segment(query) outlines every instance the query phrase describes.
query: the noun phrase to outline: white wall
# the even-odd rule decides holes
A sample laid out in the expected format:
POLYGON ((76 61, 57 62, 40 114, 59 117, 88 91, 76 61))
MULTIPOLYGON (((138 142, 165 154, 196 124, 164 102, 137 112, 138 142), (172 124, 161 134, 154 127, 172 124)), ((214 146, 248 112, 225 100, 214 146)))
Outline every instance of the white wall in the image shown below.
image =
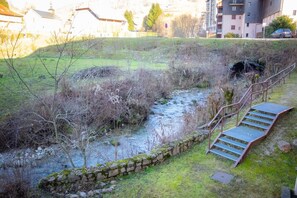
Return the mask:
POLYGON ((0 15, 0 21, 13 22, 18 23, 22 23, 22 17, 8 16, 4 15, 0 15))
POLYGON ((248 28, 246 23, 245 22, 244 27, 243 36, 241 37, 245 38, 257 38, 257 33, 258 35, 262 33, 262 24, 256 23, 249 23, 249 27, 248 28), (247 36, 246 34, 248 34, 248 37, 247 36))
POLYGON ((23 26, 22 21, 22 17, 9 16, 1 15, 0 16, 0 30, 4 29, 7 30, 14 31, 18 32, 22 30, 23 26))
POLYGON ((99 20, 87 10, 81 10, 76 12, 75 16, 72 23, 72 33, 75 35, 91 35, 105 37, 109 37, 116 36, 118 33, 123 31, 123 28, 127 28, 126 25, 125 25, 120 22, 115 22, 109 21, 99 20))
POLYGON ((243 16, 241 15, 236 15, 236 19, 232 19, 232 15, 223 15, 223 19, 222 32, 222 37, 226 34, 230 32, 237 34, 241 37, 242 36, 243 28, 243 16), (235 30, 232 30, 231 27, 233 25, 235 25, 235 30))
POLYGON ((281 13, 279 12, 277 13, 276 13, 267 17, 266 16, 263 20, 263 23, 267 23, 266 24, 267 27, 273 20, 279 16, 281 16, 281 13))
POLYGON ((28 12, 24 17, 25 28, 26 32, 30 33, 39 34, 51 34, 54 32, 59 32, 62 27, 62 22, 59 20, 43 18, 38 15, 35 11, 31 9, 28 12))
POLYGON ((72 24, 72 33, 76 35, 80 35, 95 34, 100 30, 99 25, 99 21, 87 10, 76 11, 72 24))
POLYGON ((295 21, 297 21, 297 13, 294 17, 293 12, 293 10, 296 10, 297 12, 297 1, 295 0, 283 0, 283 6, 282 13, 280 14, 285 15, 287 15, 295 21))

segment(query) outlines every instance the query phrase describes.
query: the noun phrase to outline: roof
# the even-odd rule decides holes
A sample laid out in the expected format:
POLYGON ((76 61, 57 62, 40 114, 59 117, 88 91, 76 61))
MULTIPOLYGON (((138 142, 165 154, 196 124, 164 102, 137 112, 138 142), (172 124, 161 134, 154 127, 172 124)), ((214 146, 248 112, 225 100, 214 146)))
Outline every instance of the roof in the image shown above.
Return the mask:
POLYGON ((55 20, 59 20, 59 17, 54 14, 50 12, 42 11, 33 9, 33 11, 35 11, 39 16, 43 18, 55 20))
POLYGON ((18 17, 22 17, 22 16, 18 14, 13 12, 6 7, 2 5, 0 5, 0 15, 11 16, 18 17))
POLYGON ((88 11, 97 19, 102 21, 117 22, 125 22, 125 20, 113 18, 114 17, 100 17, 89 8, 79 8, 75 10, 78 11, 88 11))

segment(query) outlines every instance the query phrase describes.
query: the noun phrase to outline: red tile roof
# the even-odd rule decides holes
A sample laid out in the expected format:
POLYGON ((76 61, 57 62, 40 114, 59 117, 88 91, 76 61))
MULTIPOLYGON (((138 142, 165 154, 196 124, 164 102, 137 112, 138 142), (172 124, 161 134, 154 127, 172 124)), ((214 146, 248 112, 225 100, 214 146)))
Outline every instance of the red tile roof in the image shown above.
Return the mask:
POLYGON ((0 5, 0 15, 10 16, 21 17, 22 17, 22 16, 18 14, 13 12, 6 7, 2 5, 0 5))

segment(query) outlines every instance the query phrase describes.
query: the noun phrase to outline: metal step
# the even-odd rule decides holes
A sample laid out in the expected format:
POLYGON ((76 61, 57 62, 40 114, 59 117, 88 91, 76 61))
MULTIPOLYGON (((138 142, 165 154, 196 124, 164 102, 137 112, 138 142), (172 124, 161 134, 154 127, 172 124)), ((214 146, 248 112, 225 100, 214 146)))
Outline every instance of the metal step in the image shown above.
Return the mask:
POLYGON ((245 116, 245 118, 253 121, 259 122, 270 125, 274 122, 271 121, 267 121, 269 120, 258 118, 260 117, 249 116, 245 116))
POLYGON ((264 118, 271 119, 271 120, 275 119, 276 116, 273 116, 266 114, 254 111, 249 111, 248 114, 253 115, 254 115, 264 118))
POLYGON ((229 159, 233 161, 237 161, 238 158, 235 156, 224 152, 216 149, 213 149, 209 150, 210 152, 218 155, 225 158, 229 159))
POLYGON ((255 105, 251 108, 265 113, 273 114, 271 115, 276 115, 278 114, 289 110, 293 108, 289 107, 273 103, 268 102, 264 102, 266 103, 262 103, 257 105, 255 105))
POLYGON ((224 150, 231 152, 235 154, 240 155, 242 154, 243 150, 239 150, 234 148, 222 143, 216 143, 213 145, 224 150))
POLYGON ((262 110, 251 108, 251 111, 256 111, 260 113, 272 116, 276 116, 277 115, 273 113, 268 111, 262 110))
POLYGON ((247 145, 248 144, 245 144, 232 140, 228 138, 227 137, 226 135, 225 137, 221 137, 217 140, 223 141, 221 142, 225 142, 229 144, 234 145, 241 148, 245 149, 247 145))
POLYGON ((247 143, 259 138, 260 137, 264 135, 263 130, 262 130, 258 128, 256 129, 250 126, 244 125, 246 126, 240 126, 226 130, 221 134, 230 137, 236 141, 243 141, 243 143, 247 143))
POLYGON ((266 126, 252 122, 244 121, 242 121, 241 124, 245 124, 245 125, 254 127, 259 128, 265 130, 266 130, 270 127, 268 126, 266 126))

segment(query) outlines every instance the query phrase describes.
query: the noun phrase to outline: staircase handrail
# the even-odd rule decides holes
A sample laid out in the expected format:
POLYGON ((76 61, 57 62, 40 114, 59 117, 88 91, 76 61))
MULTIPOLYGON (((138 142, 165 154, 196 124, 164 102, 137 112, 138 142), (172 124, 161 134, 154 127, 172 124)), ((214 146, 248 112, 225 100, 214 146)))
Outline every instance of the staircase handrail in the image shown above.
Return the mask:
POLYGON ((239 114, 245 105, 249 102, 250 106, 251 106, 253 101, 258 98, 258 97, 261 93, 262 95, 262 100, 267 102, 267 98, 268 90, 272 89, 275 85, 283 80, 285 81, 285 79, 296 67, 296 63, 293 63, 293 64, 284 69, 263 81, 258 83, 251 84, 247 90, 238 102, 227 105, 221 107, 217 113, 213 118, 206 126, 209 130, 209 140, 208 149, 210 149, 210 146, 211 136, 215 129, 221 124, 221 132, 223 132, 224 122, 225 119, 234 115, 237 115, 236 123, 236 127, 238 124, 239 114), (255 90, 256 87, 261 87, 261 89, 259 90, 255 90), (253 95, 257 97, 253 98, 253 95))

